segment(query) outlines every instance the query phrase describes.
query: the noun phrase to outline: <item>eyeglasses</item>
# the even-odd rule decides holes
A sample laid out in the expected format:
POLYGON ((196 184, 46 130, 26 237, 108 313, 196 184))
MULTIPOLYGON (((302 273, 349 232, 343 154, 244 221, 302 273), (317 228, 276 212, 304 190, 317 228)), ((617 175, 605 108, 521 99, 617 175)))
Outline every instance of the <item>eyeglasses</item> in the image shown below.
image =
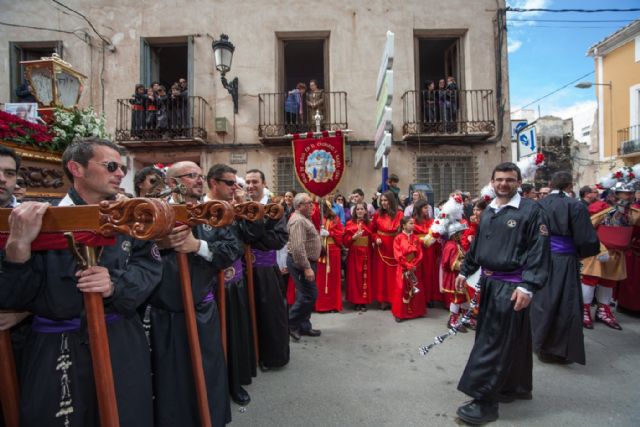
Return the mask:
POLYGON ((221 182, 228 186, 228 187, 232 187, 236 185, 236 181, 234 180, 228 180, 220 178, 214 178, 216 182, 221 182))
POLYGON ((189 173, 177 176, 174 178, 183 178, 187 177, 191 179, 196 180, 199 178, 203 180, 205 180, 205 178, 204 176, 194 172, 190 173, 189 173))
POLYGON ((114 161, 104 162, 91 161, 91 162, 99 164, 105 167, 109 173, 114 173, 118 169, 120 169, 125 176, 127 173, 127 166, 114 161))

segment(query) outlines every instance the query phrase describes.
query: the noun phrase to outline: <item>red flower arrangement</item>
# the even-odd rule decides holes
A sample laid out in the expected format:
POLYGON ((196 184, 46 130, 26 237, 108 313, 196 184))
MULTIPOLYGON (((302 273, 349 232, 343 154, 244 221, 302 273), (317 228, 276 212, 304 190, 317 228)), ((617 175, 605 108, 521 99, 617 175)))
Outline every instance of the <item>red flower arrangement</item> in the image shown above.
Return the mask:
POLYGON ((0 140, 11 142, 20 145, 26 145, 38 148, 52 149, 51 144, 53 137, 48 127, 43 125, 32 123, 22 119, 15 115, 0 110, 0 140))

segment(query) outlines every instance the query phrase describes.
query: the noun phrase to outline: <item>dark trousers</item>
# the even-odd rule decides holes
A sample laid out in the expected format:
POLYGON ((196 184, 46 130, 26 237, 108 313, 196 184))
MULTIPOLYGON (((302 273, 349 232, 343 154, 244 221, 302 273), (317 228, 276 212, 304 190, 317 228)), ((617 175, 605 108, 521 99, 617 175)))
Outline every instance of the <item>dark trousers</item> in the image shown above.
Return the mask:
MULTIPOLYGON (((312 327, 310 320, 311 314, 314 308, 317 297, 317 287, 315 281, 309 281, 305 279, 304 270, 295 264, 290 254, 287 258, 287 268, 294 282, 296 291, 295 302, 291 307, 289 313, 289 327, 293 329, 297 328, 303 331, 309 331, 312 327)), ((317 270, 317 262, 311 262, 311 267, 315 273, 317 270)))
POLYGON ((473 398, 496 402, 498 393, 525 393, 532 391, 532 339, 528 308, 516 312, 512 309, 515 303, 509 299, 518 284, 483 278, 481 288, 481 304, 474 346, 458 386, 459 390, 473 398))

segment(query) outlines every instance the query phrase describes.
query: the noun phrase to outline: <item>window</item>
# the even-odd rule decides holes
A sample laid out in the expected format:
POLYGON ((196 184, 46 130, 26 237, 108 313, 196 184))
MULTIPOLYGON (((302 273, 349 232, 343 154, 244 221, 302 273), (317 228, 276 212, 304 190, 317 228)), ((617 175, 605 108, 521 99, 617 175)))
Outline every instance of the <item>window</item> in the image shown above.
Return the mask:
MULTIPOLYGON (((193 36, 180 36, 176 37, 163 37, 141 38, 140 73, 140 82, 148 87, 154 81, 158 81, 161 85, 165 86, 167 93, 170 93, 170 86, 181 78, 186 78, 188 82, 189 94, 194 95, 193 89, 194 85, 193 76, 193 36)), ((138 81, 131 81, 131 91, 138 81)))
POLYGON ((275 158, 275 170, 274 174, 275 178, 275 187, 271 190, 278 194, 283 194, 287 191, 295 191, 296 193, 305 191, 297 179, 294 168, 293 157, 283 157, 275 158))
POLYGON ((45 41, 41 42, 9 42, 10 54, 10 98, 13 103, 18 101, 16 90, 24 81, 24 66, 19 63, 22 61, 38 60, 42 57, 50 57, 53 53, 57 53, 62 59, 63 55, 63 45, 62 41, 45 41))
POLYGON ((476 169, 472 156, 463 155, 433 155, 429 156, 420 156, 416 158, 416 182, 419 183, 429 184, 433 189, 436 204, 447 197, 452 192, 457 189, 464 191, 469 191, 473 193, 476 189, 476 169))
POLYGON ((459 88, 464 89, 462 72, 463 68, 461 35, 442 35, 417 32, 416 47, 416 75, 417 79, 416 86, 417 90, 424 90, 426 81, 434 81, 437 90, 439 80, 452 76, 455 78, 459 88))
POLYGON ((311 79, 317 80, 321 89, 329 92, 328 69, 328 32, 304 32, 300 33, 276 33, 280 41, 280 62, 281 66, 279 83, 281 92, 286 92, 295 88, 297 83, 302 82, 308 86, 311 79))

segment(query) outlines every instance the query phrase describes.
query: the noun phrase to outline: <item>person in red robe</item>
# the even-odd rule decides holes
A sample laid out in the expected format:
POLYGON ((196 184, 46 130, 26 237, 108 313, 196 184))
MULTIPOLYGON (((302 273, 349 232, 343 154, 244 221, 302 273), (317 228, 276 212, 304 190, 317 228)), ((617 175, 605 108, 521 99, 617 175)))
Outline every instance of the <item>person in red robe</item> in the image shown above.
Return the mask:
POLYGON ((413 218, 407 217, 402 217, 401 222, 402 232, 397 235, 394 240, 393 247, 394 257, 397 263, 396 272, 396 277, 393 283, 393 289, 391 297, 391 309, 396 321, 400 322, 405 320, 424 316, 426 312, 425 295, 424 288, 418 279, 416 273, 422 258, 422 241, 413 233, 414 229, 414 222, 413 218))
MULTIPOLYGON (((441 254, 442 246, 437 240, 430 245, 423 244, 422 251, 423 253, 422 260, 416 273, 425 291, 425 301, 428 306, 432 308, 434 302, 438 301, 442 302, 444 298, 440 290, 439 271, 438 261, 441 254)), ((429 217, 429 203, 425 200, 418 200, 414 205, 412 216, 414 220, 414 232, 417 238, 422 241, 428 233, 434 219, 429 217)))
POLYGON ((367 305, 372 302, 371 283, 372 251, 372 236, 366 203, 357 203, 354 207, 354 216, 346 225, 344 237, 344 245, 349 249, 346 268, 346 300, 350 303, 354 304, 354 309, 358 311, 367 311, 367 305))
POLYGON ((342 311, 343 306, 342 301, 341 258, 341 250, 343 242, 344 229, 339 217, 332 211, 330 202, 321 203, 323 210, 322 226, 320 229, 320 234, 322 242, 324 255, 319 258, 317 266, 316 282, 318 289, 318 295, 316 300, 315 309, 318 312, 342 311))
POLYGON ((400 227, 400 222, 403 217, 403 212, 398 209, 396 199, 394 193, 390 191, 385 191, 380 198, 380 207, 373 217, 371 224, 371 230, 373 234, 374 244, 372 286, 373 298, 380 303, 380 308, 384 310, 390 307, 392 285, 395 281, 397 263, 394 257, 393 250, 393 241, 397 234, 400 227))
POLYGON ((618 307, 633 311, 640 311, 640 222, 638 218, 640 215, 640 191, 635 191, 635 201, 631 208, 631 222, 635 224, 630 248, 626 251, 625 256, 627 272, 627 278, 620 282, 617 298, 618 300, 618 307))
MULTIPOLYGON (((460 314, 460 308, 464 309, 468 308, 469 297, 466 290, 463 292, 458 291, 455 285, 456 278, 459 274, 461 266, 465 256, 465 252, 461 243, 463 233, 467 226, 465 223, 453 223, 449 228, 449 239, 444 245, 441 263, 442 275, 442 287, 445 297, 445 306, 449 306, 450 316, 446 326, 451 328, 457 325, 460 314)), ((466 332, 466 328, 463 324, 458 327, 458 332, 466 332)))

